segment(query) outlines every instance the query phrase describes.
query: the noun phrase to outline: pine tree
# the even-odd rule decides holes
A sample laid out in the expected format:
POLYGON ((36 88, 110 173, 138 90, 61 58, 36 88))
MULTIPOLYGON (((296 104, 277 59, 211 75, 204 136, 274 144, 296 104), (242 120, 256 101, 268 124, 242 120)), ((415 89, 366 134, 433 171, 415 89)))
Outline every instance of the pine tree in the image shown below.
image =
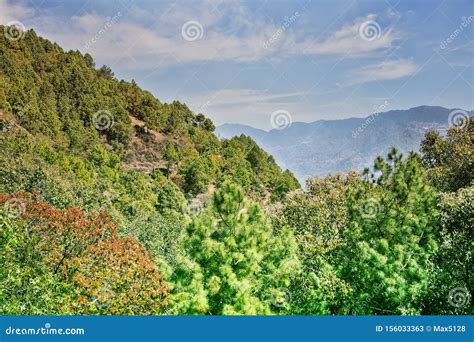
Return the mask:
POLYGON ((349 206, 349 224, 344 237, 346 241, 340 248, 339 269, 340 277, 349 283, 352 289, 350 307, 350 312, 358 314, 415 314, 420 312, 419 300, 427 292, 430 273, 432 269, 431 258, 438 247, 435 238, 438 228, 438 215, 435 203, 435 191, 428 185, 418 156, 413 154, 404 160, 394 149, 388 156, 388 161, 378 158, 375 164, 376 175, 366 172, 367 178, 360 188, 351 196, 349 206))
POLYGON ((174 272, 176 311, 185 314, 210 314, 214 315, 231 314, 267 314, 284 310, 288 305, 289 298, 286 289, 290 284, 291 278, 299 269, 299 262, 297 256, 297 245, 292 235, 284 228, 278 235, 274 232, 267 219, 257 204, 247 202, 240 187, 225 182, 222 188, 216 191, 210 207, 194 218, 187 228, 187 235, 184 239, 185 254, 180 267, 174 272))

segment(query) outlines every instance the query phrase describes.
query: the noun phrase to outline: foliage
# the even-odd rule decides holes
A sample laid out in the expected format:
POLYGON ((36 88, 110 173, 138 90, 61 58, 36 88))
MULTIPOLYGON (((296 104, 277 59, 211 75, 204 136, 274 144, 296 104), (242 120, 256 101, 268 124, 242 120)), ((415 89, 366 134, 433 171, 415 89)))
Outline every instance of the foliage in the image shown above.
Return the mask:
POLYGON ((26 314, 51 314, 52 312, 70 314, 159 314, 167 304, 168 286, 147 253, 139 242, 131 237, 119 238, 116 229, 104 213, 88 215, 76 208, 59 210, 41 201, 32 200, 22 194, 18 195, 0 195, 0 204, 6 208, 2 214, 1 254, 2 264, 7 266, 2 269, 0 281, 0 306, 3 314, 21 313, 26 314))
MULTIPOLYGON (((61 143, 61 149, 75 156, 83 157, 94 145, 108 143, 121 158, 129 152, 130 144, 137 133, 132 125, 132 118, 144 121, 146 131, 151 130, 166 137, 167 142, 163 155, 169 171, 179 169, 179 176, 169 178, 177 181, 183 176, 184 182, 175 181, 187 195, 194 196, 206 190, 209 183, 216 183, 218 178, 230 176, 226 162, 220 163, 220 154, 225 154, 232 158, 232 153, 225 152, 226 146, 213 133, 215 125, 201 113, 195 115, 186 105, 177 101, 168 104, 162 103, 149 92, 141 89, 135 81, 128 82, 116 79, 111 69, 106 66, 96 69, 92 56, 74 51, 65 52, 57 45, 37 36, 35 32, 30 29, 21 40, 13 42, 4 37, 0 36, 0 81, 2 85, 0 96, 1 109, 12 113, 16 121, 30 133, 36 136, 42 135, 61 143), (179 151, 183 144, 188 146, 186 154, 179 151)), ((247 166, 246 173, 261 172, 261 178, 255 177, 254 184, 256 191, 266 190, 272 193, 274 199, 280 198, 299 185, 289 171, 284 173, 250 138, 242 139, 238 143, 247 146, 252 143, 256 148, 252 151, 260 156, 249 156, 257 165, 247 166)))
POLYGON ((473 195, 474 153, 474 118, 470 117, 462 122, 449 128, 445 137, 436 132, 428 132, 421 145, 422 159, 427 170, 430 181, 440 192, 438 196, 438 206, 440 213, 440 221, 442 228, 438 237, 440 247, 435 257, 435 266, 430 283, 430 295, 426 296, 423 303, 423 313, 436 314, 473 314, 473 290, 472 267, 473 237, 472 232, 474 212, 473 195), (452 300, 451 296, 458 296, 456 300, 452 300))
POLYGON ((273 200, 280 200, 288 193, 301 187, 298 182, 290 171, 281 172, 273 157, 260 148, 252 139, 244 135, 242 135, 223 142, 224 168, 230 172, 225 172, 222 178, 222 182, 229 180, 240 185, 246 190, 250 190, 259 195, 259 197, 266 196, 270 193, 273 200))
POLYGON ((461 188, 455 193, 444 193, 439 196, 438 207, 440 211, 442 228, 438 237, 440 246, 435 259, 435 268, 431 276, 430 290, 423 303, 423 313, 430 314, 470 314, 474 313, 472 300, 473 296, 474 281, 472 274, 474 243, 473 233, 474 221, 474 187, 461 188), (459 291, 460 299, 450 299, 454 292, 459 291))
POLYGON ((307 191, 298 191, 287 197, 283 205, 273 213, 274 226, 279 227, 289 226, 293 229, 299 246, 299 252, 303 265, 303 271, 292 286, 292 314, 328 314, 335 313, 347 299, 349 287, 347 283, 341 280, 335 272, 335 249, 343 243, 342 236, 348 224, 348 195, 360 181, 359 175, 351 172, 348 176, 338 175, 331 175, 324 178, 312 178, 307 181, 307 191))
POLYGON ((442 137, 438 132, 432 131, 427 133, 421 144, 422 159, 425 166, 428 170, 429 178, 433 185, 442 191, 454 191, 472 184, 474 175, 474 117, 471 117, 460 126, 453 126, 448 129, 446 137, 442 137))
POLYGON ((472 253, 474 148, 473 119, 449 129, 445 136, 429 131, 421 145, 421 156, 411 154, 404 160, 394 149, 386 160, 377 157, 374 173, 335 175, 311 179, 303 191, 291 172, 281 170, 273 158, 245 135, 221 141, 213 134, 215 127, 210 119, 179 102, 163 103, 133 82, 119 81, 107 65, 97 69, 91 56, 74 51, 67 52, 29 30, 21 40, 13 42, 0 35, 0 199, 0 313, 9 314, 299 314, 472 314, 472 253), (203 210, 190 218, 189 202, 213 197, 203 210), (462 289, 463 303, 453 303, 452 291, 462 289), (105 121, 98 121, 98 112, 105 121))
POLYGON ((299 263, 296 253, 297 246, 295 240, 287 230, 282 230, 278 235, 274 232, 258 205, 246 201, 241 189, 226 182, 214 195, 211 207, 195 217, 188 227, 183 243, 185 254, 182 262, 175 272, 173 279, 176 287, 174 291, 174 299, 176 311, 183 314, 267 314, 281 310, 288 305, 284 296, 284 291, 290 284, 292 276, 298 271, 299 263))
POLYGON ((180 172, 184 180, 183 188, 185 192, 192 195, 196 195, 206 190, 210 184, 213 177, 216 171, 216 167, 211 157, 209 156, 201 157, 197 156, 189 159, 182 165, 180 172))
POLYGON ((307 183, 308 191, 293 194, 287 198, 283 206, 274 213, 274 221, 277 226, 287 225, 295 229, 304 270, 299 279, 292 287, 294 301, 293 312, 299 314, 415 314, 421 312, 421 301, 428 292, 430 276, 433 269, 433 259, 438 247, 436 239, 439 229, 439 221, 434 190, 428 185, 418 157, 414 154, 404 159, 393 150, 388 156, 388 160, 376 159, 374 174, 365 173, 365 178, 361 178, 356 174, 329 176, 323 179, 312 179, 307 183))
POLYGON ((387 162, 378 157, 375 164, 376 175, 366 173, 367 179, 349 198, 348 225, 344 232, 345 243, 338 248, 338 272, 341 278, 351 285, 350 299, 347 304, 351 313, 362 314, 416 314, 421 312, 417 301, 427 292, 429 278, 432 268, 431 258, 437 249, 436 235, 438 231, 438 215, 435 204, 435 192, 426 182, 425 175, 418 157, 412 154, 404 160, 394 149, 389 153, 387 162))

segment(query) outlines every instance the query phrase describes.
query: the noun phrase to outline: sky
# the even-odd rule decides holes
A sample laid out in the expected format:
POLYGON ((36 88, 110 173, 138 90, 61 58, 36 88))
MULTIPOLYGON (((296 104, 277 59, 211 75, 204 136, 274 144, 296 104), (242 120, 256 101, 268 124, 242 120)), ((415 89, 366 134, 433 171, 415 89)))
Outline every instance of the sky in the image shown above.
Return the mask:
POLYGON ((20 1, 0 0, 0 24, 16 23, 28 29, 32 28, 40 35, 57 43, 67 50, 72 49, 91 54, 98 67, 105 64, 112 68, 118 79, 134 80, 143 88, 150 91, 163 103, 178 100, 187 104, 196 113, 201 112, 212 118, 216 124, 238 123, 271 130, 275 115, 284 113, 287 120, 309 122, 324 119, 339 119, 351 117, 365 117, 375 112, 415 107, 421 105, 435 105, 473 110, 474 97, 474 2, 470 0, 410 0, 385 1, 321 0, 183 1, 94 0, 88 1, 30 0, 20 1))

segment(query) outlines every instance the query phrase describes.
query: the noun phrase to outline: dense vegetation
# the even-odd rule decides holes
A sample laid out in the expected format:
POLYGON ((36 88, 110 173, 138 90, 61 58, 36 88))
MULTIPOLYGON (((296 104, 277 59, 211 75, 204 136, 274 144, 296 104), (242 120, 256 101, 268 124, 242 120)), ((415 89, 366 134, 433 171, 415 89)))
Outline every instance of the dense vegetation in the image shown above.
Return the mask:
POLYGON ((21 40, 13 41, 0 37, 0 314, 304 314, 471 314, 473 230, 474 120, 450 128, 446 136, 428 132, 418 153, 403 157, 394 149, 385 159, 377 158, 373 170, 309 179, 304 192, 290 171, 282 171, 271 157, 246 136, 220 141, 214 134, 213 121, 179 103, 164 104, 133 82, 118 81, 108 67, 96 68, 91 57, 74 51, 67 52, 29 30, 21 40))

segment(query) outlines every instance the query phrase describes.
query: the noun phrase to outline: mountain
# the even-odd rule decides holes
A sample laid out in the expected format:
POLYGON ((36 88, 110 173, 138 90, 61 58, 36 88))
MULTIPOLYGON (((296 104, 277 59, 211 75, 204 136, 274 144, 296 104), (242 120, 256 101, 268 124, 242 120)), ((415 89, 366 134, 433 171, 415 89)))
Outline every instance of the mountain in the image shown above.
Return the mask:
MULTIPOLYGON (((323 176, 329 173, 345 172, 351 169, 358 170, 371 166, 375 157, 379 155, 386 155, 391 147, 395 146, 402 152, 417 151, 424 134, 429 130, 437 130, 443 132, 450 126, 449 121, 455 117, 449 114, 455 110, 437 106, 421 106, 405 110, 394 110, 386 112, 373 114, 365 118, 352 118, 340 120, 321 120, 309 123, 295 122, 285 129, 266 131, 244 125, 234 124, 225 124, 217 128, 216 133, 220 138, 229 138, 243 134, 251 137, 269 153, 273 155, 280 166, 291 170, 302 183, 308 176, 323 176)), ((465 115, 466 111, 460 111, 460 116, 465 115)))
MULTIPOLYGON (((273 158, 264 151, 250 138, 244 137, 222 142, 214 135, 215 124, 201 113, 194 113, 182 102, 163 103, 148 91, 141 89, 135 81, 118 80, 108 66, 97 67, 91 55, 73 51, 65 51, 58 45, 38 36, 32 29, 15 39, 0 34, 0 132, 0 176, 0 193, 37 190, 37 185, 31 185, 30 176, 41 171, 43 180, 52 177, 51 184, 61 183, 66 178, 65 185, 77 189, 84 178, 92 188, 90 198, 100 198, 98 191, 113 194, 121 191, 124 197, 110 201, 118 208, 120 200, 131 202, 129 208, 120 203, 120 211, 135 210, 133 206, 140 201, 151 207, 157 202, 156 193, 166 185, 178 197, 185 197, 189 200, 229 180, 241 186, 247 194, 258 200, 282 198, 286 193, 300 186, 291 173, 280 169, 273 158), (128 194, 124 188, 118 190, 119 178, 136 185, 136 199, 131 195, 133 186, 128 184, 128 194), (101 166, 112 167, 102 178, 96 174, 101 166), (150 183, 159 183, 158 188, 148 193, 142 189, 151 189, 150 183), (19 155, 13 153, 18 146, 26 146, 19 155), (99 186, 98 180, 107 181, 99 186)), ((68 198, 68 204, 83 205, 68 198)), ((6 27, 0 25, 0 32, 6 32, 6 27)), ((64 194, 66 189, 54 190, 64 194)), ((43 191, 51 196, 53 190, 43 191)), ((97 206, 105 201, 96 201, 97 206)))

